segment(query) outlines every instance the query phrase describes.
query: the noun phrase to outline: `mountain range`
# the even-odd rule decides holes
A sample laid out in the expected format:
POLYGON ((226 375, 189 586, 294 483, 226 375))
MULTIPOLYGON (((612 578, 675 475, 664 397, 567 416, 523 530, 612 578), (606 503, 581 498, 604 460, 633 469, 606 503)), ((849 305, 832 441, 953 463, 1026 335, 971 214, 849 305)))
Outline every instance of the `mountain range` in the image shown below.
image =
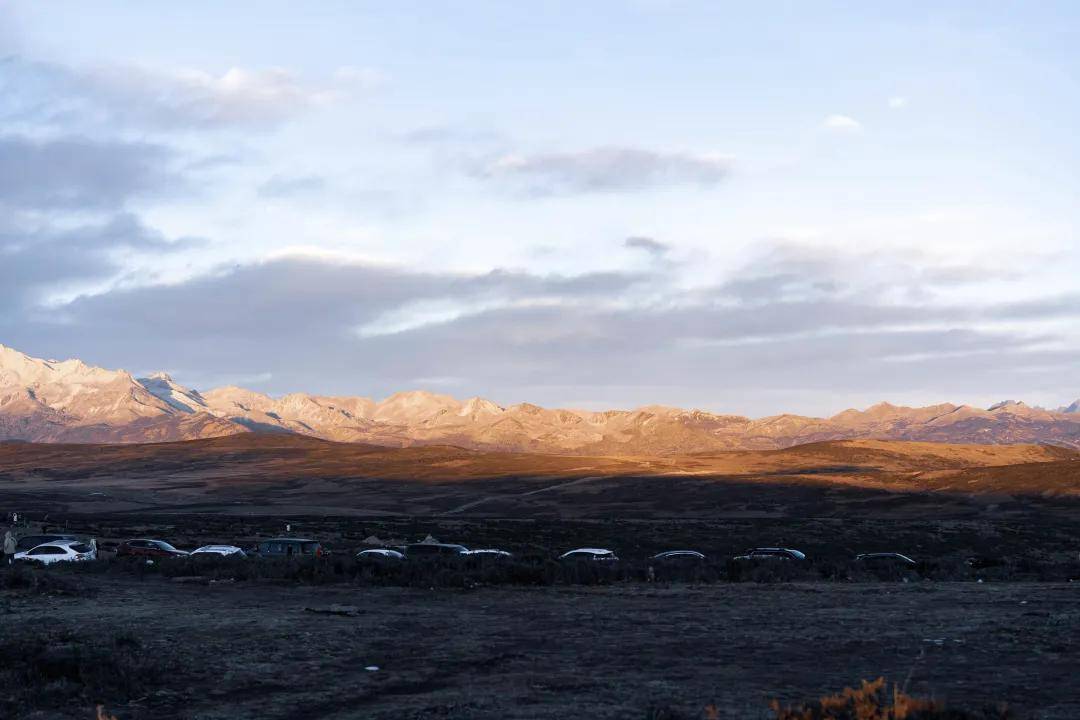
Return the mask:
POLYGON ((445 444, 484 450, 583 455, 666 455, 738 450, 773 450, 811 442, 864 438, 986 444, 1039 442, 1080 448, 1080 400, 1055 411, 1009 400, 986 409, 949 403, 916 408, 881 403, 864 410, 849 409, 827 419, 785 414, 756 419, 662 406, 650 406, 629 410, 591 411, 543 408, 526 402, 505 407, 479 397, 464 400, 422 391, 399 392, 381 401, 360 397, 332 397, 297 393, 276 397, 233 386, 201 392, 180 385, 163 372, 139 379, 124 371, 92 367, 79 360, 52 361, 34 358, 0 344, 0 441, 99 443, 134 443, 200 439, 246 432, 291 433, 338 441, 394 446, 445 444))

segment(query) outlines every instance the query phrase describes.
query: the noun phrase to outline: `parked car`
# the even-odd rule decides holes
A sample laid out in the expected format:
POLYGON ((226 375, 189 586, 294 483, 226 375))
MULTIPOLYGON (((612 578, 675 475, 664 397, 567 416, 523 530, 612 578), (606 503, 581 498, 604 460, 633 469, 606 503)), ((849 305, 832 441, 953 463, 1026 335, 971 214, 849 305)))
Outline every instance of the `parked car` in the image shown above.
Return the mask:
POLYGON ((689 550, 672 550, 659 553, 653 556, 652 560, 660 563, 671 562, 681 562, 686 563, 699 562, 705 560, 705 555, 697 551, 689 550))
POLYGON ((40 534, 36 535, 28 535, 18 538, 16 544, 15 552, 18 553, 30 550, 36 547, 47 543, 67 541, 74 541, 79 539, 75 535, 67 534, 40 534))
POLYGON ((256 547, 256 553, 261 557, 288 557, 299 556, 320 557, 326 553, 321 543, 310 539, 286 537, 288 538, 276 538, 260 541, 256 547))
POLYGON ((239 547, 228 545, 209 545, 198 548, 191 552, 191 556, 241 557, 246 557, 246 553, 239 547))
POLYGON ((770 560, 793 561, 802 561, 806 560, 805 554, 798 550, 788 548, 770 547, 764 548, 757 548, 750 550, 747 554, 734 557, 734 561, 749 561, 770 560))
POLYGON ((412 557, 458 556, 465 554, 468 550, 465 546, 449 543, 422 543, 415 543, 405 546, 405 555, 412 557))
POLYGON ((870 568, 883 567, 902 567, 913 568, 918 564, 912 559, 902 554, 894 552, 875 552, 856 555, 855 561, 863 564, 870 568))
POLYGON ((116 548, 116 556, 158 558, 171 558, 189 556, 188 552, 176 548, 168 542, 152 539, 132 539, 120 543, 116 548))
POLYGON ((619 559, 612 550, 600 548, 579 548, 567 552, 559 556, 559 560, 568 561, 586 561, 609 562, 617 562, 619 559))
POLYGON ((390 549, 367 549, 357 553, 355 558, 359 561, 377 562, 384 563, 404 561, 406 558, 404 554, 398 551, 390 549))
POLYGON ((465 551, 464 555, 496 559, 508 559, 513 557, 512 553, 503 550, 487 548, 485 549, 473 549, 465 551))
POLYGON ((38 545, 28 550, 16 553, 13 559, 19 561, 34 562, 45 565, 60 562, 74 562, 95 560, 97 556, 95 548, 88 543, 78 540, 61 540, 38 545))

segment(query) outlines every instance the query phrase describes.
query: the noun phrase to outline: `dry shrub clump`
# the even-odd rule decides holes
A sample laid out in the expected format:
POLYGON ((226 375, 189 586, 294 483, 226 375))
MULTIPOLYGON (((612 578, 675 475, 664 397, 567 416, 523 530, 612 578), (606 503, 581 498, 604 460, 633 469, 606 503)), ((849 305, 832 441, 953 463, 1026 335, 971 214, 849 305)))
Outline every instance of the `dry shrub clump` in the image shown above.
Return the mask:
POLYGON ((891 694, 887 689, 884 677, 873 681, 862 680, 860 688, 846 688, 839 693, 828 695, 808 704, 784 707, 774 700, 771 704, 776 720, 1009 720, 1011 714, 1005 709, 976 712, 945 707, 936 701, 910 696, 894 685, 891 694))

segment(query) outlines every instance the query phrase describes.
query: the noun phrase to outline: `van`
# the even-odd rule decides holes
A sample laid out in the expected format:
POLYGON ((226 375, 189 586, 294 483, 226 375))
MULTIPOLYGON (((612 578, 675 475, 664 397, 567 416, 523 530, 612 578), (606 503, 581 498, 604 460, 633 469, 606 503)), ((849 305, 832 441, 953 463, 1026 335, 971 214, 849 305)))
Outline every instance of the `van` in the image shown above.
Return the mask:
POLYGON ((328 553, 319 542, 309 539, 297 538, 274 538, 258 542, 255 552, 261 557, 320 557, 328 553))

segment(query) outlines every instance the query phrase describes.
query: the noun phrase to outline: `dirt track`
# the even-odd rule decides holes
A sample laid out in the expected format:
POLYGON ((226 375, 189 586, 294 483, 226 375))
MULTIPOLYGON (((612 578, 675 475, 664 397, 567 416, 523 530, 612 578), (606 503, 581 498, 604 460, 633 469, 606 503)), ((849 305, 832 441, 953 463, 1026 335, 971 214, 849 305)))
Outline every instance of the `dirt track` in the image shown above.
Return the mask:
MULTIPOLYGON (((970 707, 1005 700, 1039 718, 1072 720, 1080 716, 1075 637, 1080 636, 1080 593, 1075 585, 1023 584, 724 585, 696 587, 622 586, 603 588, 486 589, 470 591, 288 587, 249 584, 188 585, 165 580, 87 576, 88 597, 13 597, 4 632, 30 631, 48 617, 83 638, 106 639, 129 633, 156 662, 170 669, 146 696, 113 700, 109 708, 121 718, 259 719, 330 718, 643 718, 648 707, 672 705, 697 718, 706 704, 715 702, 723 718, 765 718, 768 699, 802 700, 881 674, 912 689, 970 707), (346 606, 342 615, 317 613, 335 606, 346 606)), ((91 717, 88 707, 51 717, 91 717)))

